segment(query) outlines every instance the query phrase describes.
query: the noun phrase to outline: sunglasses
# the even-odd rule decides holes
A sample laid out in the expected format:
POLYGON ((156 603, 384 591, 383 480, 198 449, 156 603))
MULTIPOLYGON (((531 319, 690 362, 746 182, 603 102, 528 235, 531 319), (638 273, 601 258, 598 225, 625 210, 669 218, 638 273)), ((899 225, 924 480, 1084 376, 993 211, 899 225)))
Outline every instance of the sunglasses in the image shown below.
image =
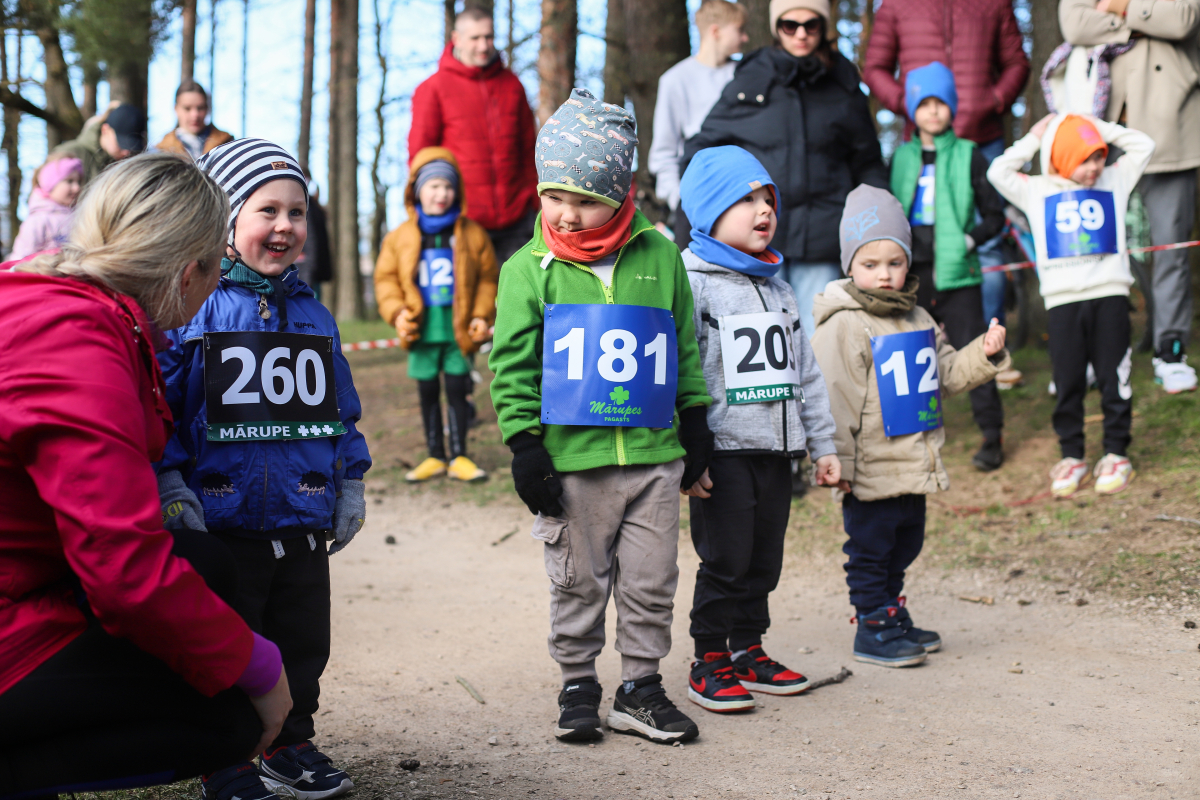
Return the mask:
POLYGON ((790 37, 795 36, 802 26, 808 36, 818 36, 822 25, 822 21, 820 17, 814 17, 803 22, 792 20, 782 19, 777 24, 777 30, 790 37))

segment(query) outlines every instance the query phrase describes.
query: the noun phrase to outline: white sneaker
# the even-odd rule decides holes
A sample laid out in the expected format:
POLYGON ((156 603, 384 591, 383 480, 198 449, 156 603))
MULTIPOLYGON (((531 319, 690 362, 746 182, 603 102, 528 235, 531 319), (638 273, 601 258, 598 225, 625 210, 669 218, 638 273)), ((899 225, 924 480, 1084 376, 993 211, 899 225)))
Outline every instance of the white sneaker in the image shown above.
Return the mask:
POLYGON ((1155 376, 1155 382, 1161 385, 1167 393, 1174 394, 1189 391, 1194 391, 1197 387, 1197 375, 1195 369, 1186 364, 1187 356, 1182 356, 1180 362, 1168 362, 1156 357, 1152 359, 1155 376))
POLYGON ((1019 370, 1014 369, 1002 370, 997 374, 995 379, 998 390, 1009 390, 1024 384, 1023 375, 1019 370))
POLYGON ((1067 498, 1073 496, 1087 477, 1089 472, 1088 464, 1083 460, 1069 457, 1063 459, 1054 466, 1050 472, 1052 480, 1051 492, 1055 498, 1067 498))
POLYGON ((1095 483, 1094 488, 1097 494, 1115 494, 1125 489, 1136 474, 1128 458, 1110 453, 1104 456, 1097 464, 1094 471, 1095 483))

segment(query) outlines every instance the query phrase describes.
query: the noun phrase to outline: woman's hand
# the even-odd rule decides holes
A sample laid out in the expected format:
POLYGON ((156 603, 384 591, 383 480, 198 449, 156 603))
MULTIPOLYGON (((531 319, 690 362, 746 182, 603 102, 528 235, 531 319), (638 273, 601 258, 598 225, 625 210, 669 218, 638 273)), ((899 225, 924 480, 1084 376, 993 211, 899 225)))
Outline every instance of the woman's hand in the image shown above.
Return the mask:
POLYGON ((1006 334, 1006 330, 1004 326, 1000 325, 997 318, 992 318, 988 331, 985 335, 983 344, 985 355, 992 357, 1001 351, 1005 347, 1006 334))
POLYGON ((488 325, 484 319, 476 317, 471 320, 468 327, 468 334, 472 341, 476 343, 481 343, 487 340, 489 333, 488 325))
POLYGON ((818 458, 815 463, 816 485, 835 486, 839 484, 841 476, 841 467, 840 462, 836 455, 830 454, 818 458))
POLYGON ((1034 135, 1039 139, 1044 135, 1050 123, 1056 115, 1052 113, 1047 115, 1040 120, 1030 129, 1030 133, 1034 135))
POLYGON ((709 492, 713 487, 713 482, 709 476, 709 472, 706 468, 699 479, 688 489, 681 490, 681 494, 691 497, 706 498, 712 497, 709 492))
POLYGON ((279 734, 293 705, 285 669, 281 665, 280 676, 275 686, 265 695, 249 698, 262 723, 263 734, 254 751, 247 756, 247 761, 252 759, 266 750, 279 734))

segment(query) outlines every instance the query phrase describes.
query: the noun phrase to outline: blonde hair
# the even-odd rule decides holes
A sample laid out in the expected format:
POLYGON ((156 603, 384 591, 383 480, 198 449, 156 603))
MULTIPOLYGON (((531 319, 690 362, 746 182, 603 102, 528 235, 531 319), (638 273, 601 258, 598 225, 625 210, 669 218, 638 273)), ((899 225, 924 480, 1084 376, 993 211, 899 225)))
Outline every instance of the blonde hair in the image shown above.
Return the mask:
POLYGON ((696 24, 702 36, 710 25, 724 26, 729 24, 744 25, 746 21, 746 8, 740 4, 731 2, 727 0, 704 0, 697 11, 695 18, 696 24))
POLYGON ((15 269, 74 278, 102 285, 136 300, 152 321, 160 323, 182 319, 186 312, 180 284, 186 264, 199 260, 202 276, 219 267, 219 256, 224 252, 229 206, 227 195, 212 178, 189 162, 169 153, 151 153, 130 158, 109 167, 87 186, 79 202, 69 237, 59 252, 41 255, 15 269))

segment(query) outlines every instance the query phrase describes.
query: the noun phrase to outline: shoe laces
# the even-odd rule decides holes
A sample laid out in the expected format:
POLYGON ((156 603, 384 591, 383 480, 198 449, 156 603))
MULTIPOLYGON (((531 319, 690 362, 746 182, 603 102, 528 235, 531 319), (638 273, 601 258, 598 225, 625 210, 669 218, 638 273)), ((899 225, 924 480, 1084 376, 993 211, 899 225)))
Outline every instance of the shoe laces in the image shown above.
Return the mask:
POLYGON ((1067 478, 1071 472, 1081 466, 1086 467, 1086 463, 1082 460, 1068 457, 1061 460, 1051 470, 1050 477, 1054 480, 1062 480, 1067 478))
POLYGON ((568 692, 564 692, 564 697, 560 704, 563 710, 583 705, 597 706, 602 698, 601 692, 593 690, 589 688, 580 688, 568 692))
POLYGON ((652 685, 635 690, 634 695, 640 702, 651 707, 657 711, 663 712, 673 710, 677 708, 667 696, 665 688, 660 682, 652 685))

